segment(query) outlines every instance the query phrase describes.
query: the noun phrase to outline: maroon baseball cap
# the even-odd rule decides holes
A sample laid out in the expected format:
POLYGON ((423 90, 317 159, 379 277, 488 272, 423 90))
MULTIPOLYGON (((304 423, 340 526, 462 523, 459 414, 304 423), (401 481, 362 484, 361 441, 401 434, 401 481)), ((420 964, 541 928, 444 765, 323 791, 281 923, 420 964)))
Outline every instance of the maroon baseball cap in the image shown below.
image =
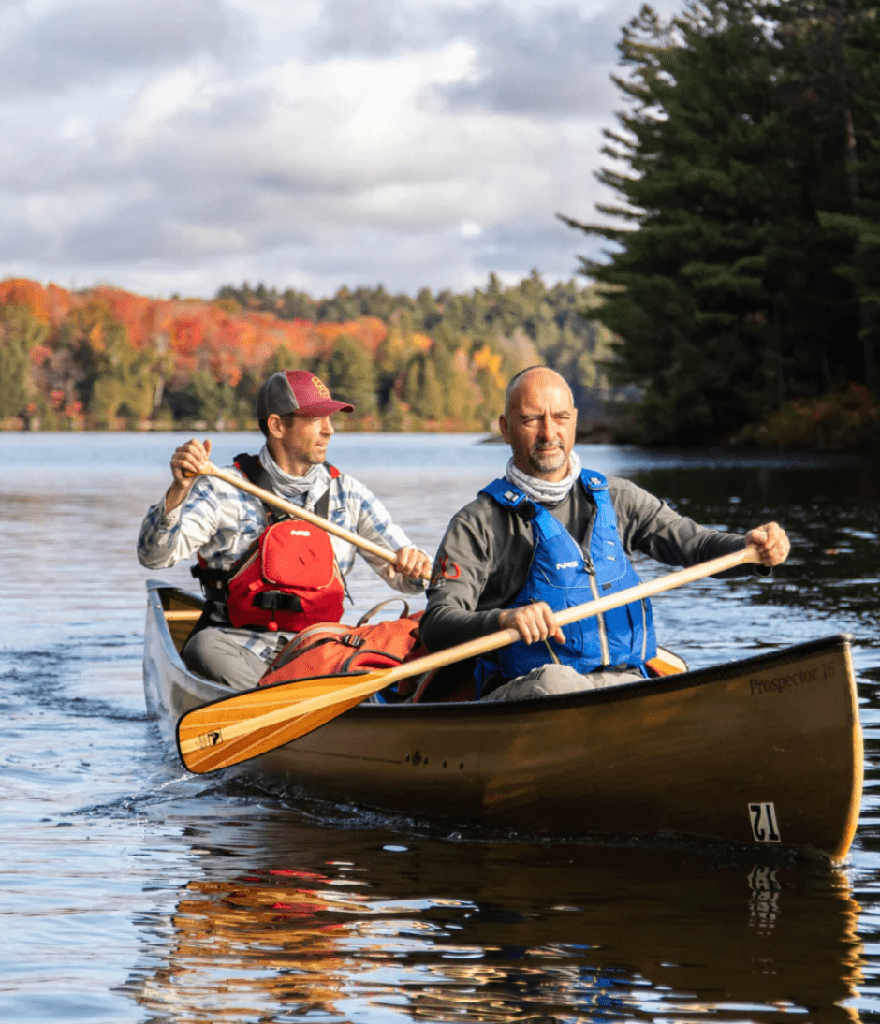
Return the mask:
POLYGON ((354 407, 350 404, 332 400, 329 389, 319 378, 310 372, 297 370, 275 372, 262 385, 256 398, 256 414, 259 421, 275 414, 281 416, 292 414, 313 417, 321 417, 337 412, 353 413, 354 407))

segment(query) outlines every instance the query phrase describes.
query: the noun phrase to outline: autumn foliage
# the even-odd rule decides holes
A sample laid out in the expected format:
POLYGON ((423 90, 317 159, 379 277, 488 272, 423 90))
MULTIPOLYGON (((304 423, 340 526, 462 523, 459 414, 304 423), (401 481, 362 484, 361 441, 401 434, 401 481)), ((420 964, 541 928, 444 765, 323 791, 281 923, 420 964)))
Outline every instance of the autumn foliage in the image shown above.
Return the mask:
POLYGON ((537 309, 532 291, 545 306, 543 335, 558 340, 571 328, 580 292, 572 283, 555 297, 535 275, 516 289, 502 289, 493 278, 487 291, 467 296, 390 296, 381 289, 351 293, 342 288, 330 301, 260 288, 222 288, 215 299, 153 299, 107 285, 75 291, 22 279, 0 281, 0 425, 8 429, 162 429, 197 425, 215 429, 252 428, 255 391, 268 374, 282 368, 304 368, 320 374, 335 394, 355 404, 357 412, 343 424, 349 429, 487 429, 502 408, 504 383, 512 373, 542 358, 535 343, 542 325, 522 322, 537 309))

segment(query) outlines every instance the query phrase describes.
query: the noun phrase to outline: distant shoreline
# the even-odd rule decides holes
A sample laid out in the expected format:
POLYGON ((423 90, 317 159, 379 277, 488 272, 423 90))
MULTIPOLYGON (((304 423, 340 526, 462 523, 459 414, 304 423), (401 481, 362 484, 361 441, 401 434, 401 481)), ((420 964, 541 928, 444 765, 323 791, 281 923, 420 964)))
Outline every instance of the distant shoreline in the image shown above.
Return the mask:
MULTIPOLYGON (((192 433, 197 434, 258 433, 259 429, 255 423, 251 425, 216 428, 202 423, 169 426, 134 428, 124 427, 116 428, 72 427, 68 429, 48 429, 0 424, 0 433, 33 435, 40 434, 169 434, 192 433)), ((467 427, 453 428, 445 426, 431 429, 359 429, 351 430, 337 426, 337 434, 370 434, 383 435, 406 434, 486 434, 479 444, 504 444, 503 438, 496 432, 467 427)), ((604 425, 577 432, 576 444, 615 444, 611 429, 604 425)))

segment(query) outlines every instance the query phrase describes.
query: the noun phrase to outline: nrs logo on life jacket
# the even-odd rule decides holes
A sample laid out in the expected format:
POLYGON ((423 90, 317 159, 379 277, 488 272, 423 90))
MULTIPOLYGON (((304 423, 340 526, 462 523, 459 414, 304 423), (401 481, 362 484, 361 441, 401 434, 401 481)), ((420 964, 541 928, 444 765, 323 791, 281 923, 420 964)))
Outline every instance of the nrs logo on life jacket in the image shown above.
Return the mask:
POLYGON ((263 628, 272 631, 297 632, 316 622, 339 621, 343 613, 344 584, 336 562, 329 536, 323 529, 294 520, 283 520, 268 527, 261 535, 254 549, 228 583, 227 612, 230 623, 237 628, 263 628))

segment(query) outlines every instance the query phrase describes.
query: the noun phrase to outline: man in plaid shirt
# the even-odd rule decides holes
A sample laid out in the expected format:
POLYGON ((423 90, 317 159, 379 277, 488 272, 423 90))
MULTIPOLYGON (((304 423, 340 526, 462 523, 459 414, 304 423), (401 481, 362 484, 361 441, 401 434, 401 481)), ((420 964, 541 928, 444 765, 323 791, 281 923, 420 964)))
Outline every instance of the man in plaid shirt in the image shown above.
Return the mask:
MULTIPOLYGON (((393 564, 361 550, 360 554, 394 588, 405 593, 421 593, 432 564, 426 554, 413 546, 401 529, 392 522, 385 508, 364 485, 344 472, 332 477, 325 464, 328 443, 334 431, 330 417, 335 412, 353 412, 351 405, 333 400, 321 379, 306 371, 283 371, 271 375, 258 392, 255 412, 266 440, 258 458, 275 494, 314 513, 316 503, 329 491, 328 520, 397 554, 393 564)), ((208 569, 228 570, 265 530, 270 520, 261 501, 215 477, 198 475, 210 456, 211 442, 191 440, 176 449, 170 461, 173 480, 163 499, 149 509, 139 533, 138 558, 143 567, 164 569, 197 552, 208 569)), ((196 632, 183 648, 183 660, 191 670, 240 690, 255 686, 274 656, 289 639, 291 634, 232 628, 223 609, 214 608, 211 623, 196 632)), ((357 551, 353 545, 331 534, 330 539, 339 569, 344 576, 352 569, 357 551)))

